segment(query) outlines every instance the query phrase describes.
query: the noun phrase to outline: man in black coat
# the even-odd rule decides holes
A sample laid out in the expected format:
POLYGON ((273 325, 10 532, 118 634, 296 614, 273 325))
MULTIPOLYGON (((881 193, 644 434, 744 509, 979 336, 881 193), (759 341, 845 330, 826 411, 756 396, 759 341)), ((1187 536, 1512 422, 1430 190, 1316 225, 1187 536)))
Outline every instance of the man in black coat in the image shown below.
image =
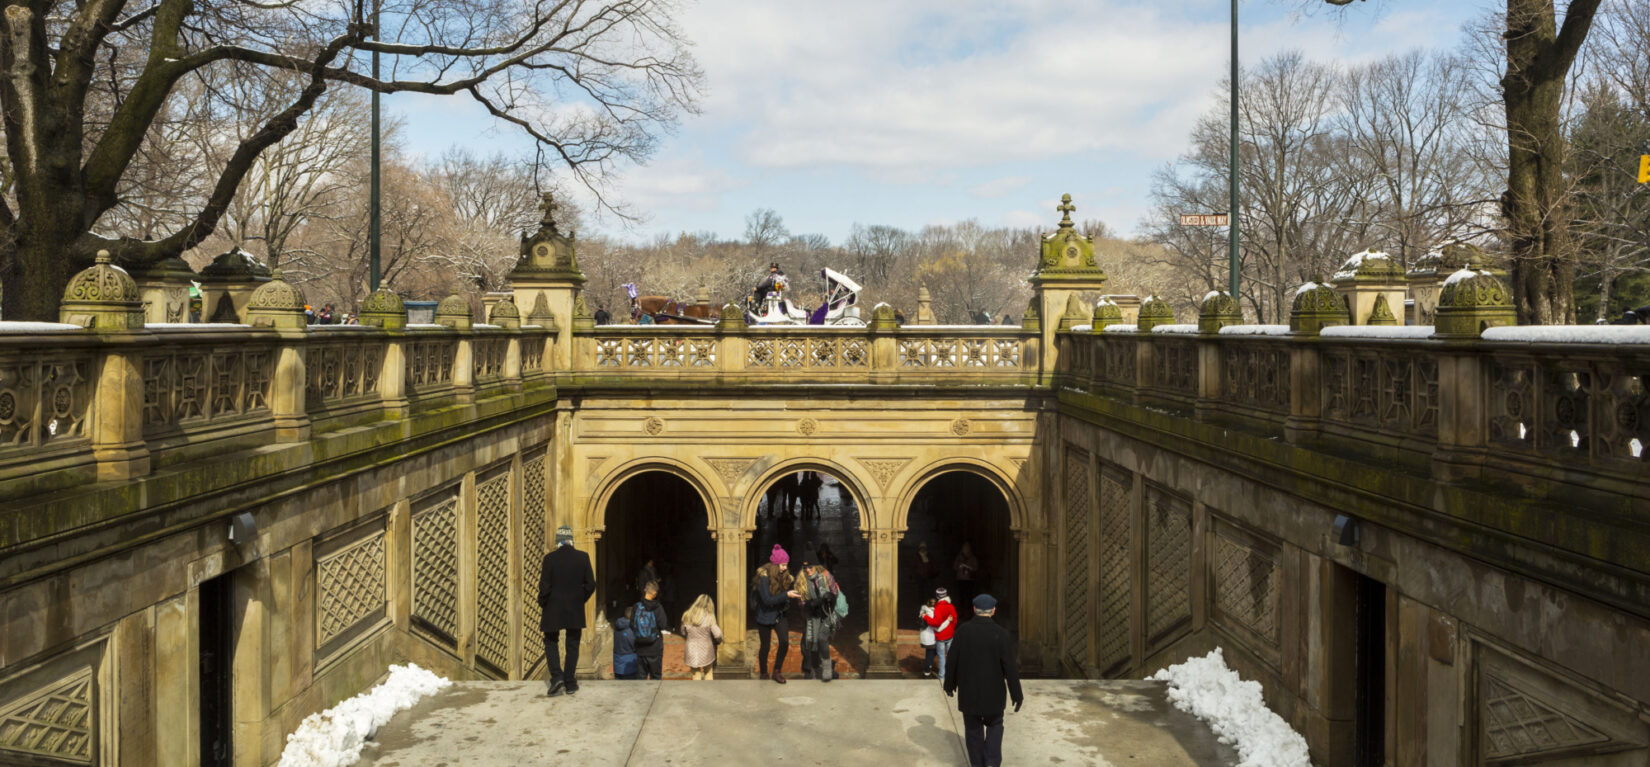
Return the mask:
POLYGON ((572 530, 564 524, 556 532, 556 548, 543 557, 538 594, 547 667, 549 674, 547 695, 574 694, 579 689, 574 674, 578 663, 580 641, 585 622, 584 605, 595 592, 593 569, 588 555, 574 548, 572 530), (565 634, 565 662, 558 656, 557 643, 560 634, 565 634))
POLYGON ((987 593, 973 598, 974 618, 956 629, 944 672, 944 691, 949 696, 960 690, 958 698, 959 711, 964 715, 966 745, 971 767, 999 767, 1002 762, 1001 746, 1005 703, 1005 687, 1016 713, 1024 701, 1018 673, 1015 642, 1006 629, 993 621, 997 601, 987 593))

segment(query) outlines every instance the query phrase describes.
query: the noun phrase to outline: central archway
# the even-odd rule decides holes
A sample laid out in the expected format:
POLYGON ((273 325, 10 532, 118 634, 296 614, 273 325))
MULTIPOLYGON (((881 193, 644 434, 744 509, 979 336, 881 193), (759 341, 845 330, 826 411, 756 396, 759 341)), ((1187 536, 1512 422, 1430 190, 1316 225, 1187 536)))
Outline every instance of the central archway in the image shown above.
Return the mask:
POLYGON ((666 470, 642 470, 623 479, 613 490, 602 509, 604 531, 597 545, 597 599, 607 620, 613 621, 640 598, 641 576, 649 561, 660 585, 660 599, 673 625, 699 593, 717 595, 716 545, 707 525, 706 501, 695 487, 683 478, 666 470))

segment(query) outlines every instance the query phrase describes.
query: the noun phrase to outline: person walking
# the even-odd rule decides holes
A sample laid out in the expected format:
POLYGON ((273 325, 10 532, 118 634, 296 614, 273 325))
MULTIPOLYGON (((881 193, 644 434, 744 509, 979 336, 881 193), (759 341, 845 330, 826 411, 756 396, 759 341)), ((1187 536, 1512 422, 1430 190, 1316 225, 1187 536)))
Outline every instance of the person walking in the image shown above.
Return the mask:
POLYGON ((635 579, 634 592, 635 598, 639 601, 644 595, 645 588, 648 583, 660 583, 660 577, 656 568, 654 559, 649 557, 638 572, 635 579))
POLYGON ((995 623, 996 600, 990 594, 980 594, 973 600, 974 618, 957 629, 944 678, 944 690, 948 697, 957 693, 959 711, 963 714, 966 746, 971 767, 999 767, 1002 763, 1001 745, 1006 692, 1015 712, 1019 711, 1024 700, 1018 672, 1015 643, 1007 629, 995 623))
POLYGON ((922 673, 924 678, 933 678, 935 674, 934 669, 937 656, 937 647, 934 627, 926 623, 933 616, 936 604, 936 599, 930 597, 919 611, 919 618, 924 622, 918 634, 919 644, 924 648, 924 658, 922 666, 922 673))
POLYGON ((589 555, 573 547, 573 534, 570 527, 563 525, 557 529, 555 536, 556 548, 545 555, 542 561, 538 595, 548 676, 547 695, 574 694, 579 690, 574 677, 578 663, 581 635, 585 625, 584 605, 595 592, 594 577, 589 555), (565 658, 558 653, 558 640, 563 640, 565 658))
POLYGON ((979 575, 980 563, 969 542, 964 541, 958 554, 954 561, 955 583, 958 594, 958 599, 962 600, 963 610, 959 610, 960 616, 978 592, 976 581, 979 575))
POLYGON ((684 614, 680 626, 680 632, 685 639, 684 660, 691 670, 694 680, 714 679, 714 667, 717 657, 717 647, 723 640, 723 634, 716 620, 714 602, 708 594, 700 594, 684 614))
POLYGON ((629 618, 630 610, 627 614, 618 618, 614 623, 613 669, 615 679, 624 680, 632 680, 641 678, 635 645, 635 635, 631 627, 629 618))
POLYGON ((669 626, 666 613, 662 605, 657 601, 659 590, 659 582, 653 581, 643 585, 642 598, 632 609, 631 616, 634 633, 639 669, 644 679, 662 679, 663 638, 668 632, 669 626))
POLYGON ((935 643, 940 679, 944 683, 949 652, 957 625, 957 615, 946 588, 940 587, 935 590, 933 601, 935 605, 933 611, 922 620, 934 630, 935 643))
POLYGON ((791 579, 788 570, 789 554, 777 543, 773 546, 769 562, 758 569, 752 583, 751 603, 755 610, 755 621, 759 635, 758 667, 761 679, 769 678, 768 658, 771 638, 777 635, 777 647, 772 668, 772 680, 780 684, 787 683, 783 671, 789 647, 788 618, 790 599, 795 596, 795 591, 789 588, 791 579))
POLYGON ((823 682, 830 682, 834 676, 834 664, 829 643, 842 617, 841 601, 844 599, 834 579, 827 569, 819 565, 814 565, 806 570, 799 578, 795 591, 797 597, 803 604, 806 620, 802 646, 805 667, 811 670, 823 682))

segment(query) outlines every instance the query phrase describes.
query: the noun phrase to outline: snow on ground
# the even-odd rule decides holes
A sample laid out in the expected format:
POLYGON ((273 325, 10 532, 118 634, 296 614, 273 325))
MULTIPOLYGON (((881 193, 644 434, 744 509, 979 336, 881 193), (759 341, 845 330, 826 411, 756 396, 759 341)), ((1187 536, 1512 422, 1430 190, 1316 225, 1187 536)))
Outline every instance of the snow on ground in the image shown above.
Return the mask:
POLYGON ((1222 742, 1233 745, 1239 753, 1239 767, 1310 767, 1308 748, 1304 738, 1265 705, 1259 683, 1242 679, 1224 663, 1223 650, 1217 647, 1207 655, 1165 668, 1148 678, 1168 682, 1168 698, 1176 707, 1206 721, 1222 742))
POLYGON ((357 761, 367 740, 396 713, 412 706, 421 698, 449 686, 451 682, 413 664, 391 665, 388 679, 372 689, 342 702, 328 710, 309 715, 287 739, 278 767, 344 767, 357 761))

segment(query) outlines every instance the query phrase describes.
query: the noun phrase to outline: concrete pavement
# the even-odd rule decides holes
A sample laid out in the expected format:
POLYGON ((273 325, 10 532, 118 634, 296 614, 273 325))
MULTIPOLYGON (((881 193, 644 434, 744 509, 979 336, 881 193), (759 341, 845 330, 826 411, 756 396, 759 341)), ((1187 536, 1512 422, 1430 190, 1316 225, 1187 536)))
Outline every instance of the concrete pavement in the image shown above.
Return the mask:
MULTIPOLYGON (((574 697, 545 698, 540 682, 461 682, 398 715, 378 732, 359 764, 392 767, 543 765, 836 765, 887 764, 907 767, 966 764, 960 716, 934 680, 841 680, 828 684, 800 679, 783 686, 757 679, 702 682, 588 681, 574 697)), ((1026 680, 1025 708, 1005 717, 1004 764, 1203 766, 1236 764, 1236 752, 1219 742, 1203 723, 1167 704, 1161 683, 1133 681, 1026 680)))

